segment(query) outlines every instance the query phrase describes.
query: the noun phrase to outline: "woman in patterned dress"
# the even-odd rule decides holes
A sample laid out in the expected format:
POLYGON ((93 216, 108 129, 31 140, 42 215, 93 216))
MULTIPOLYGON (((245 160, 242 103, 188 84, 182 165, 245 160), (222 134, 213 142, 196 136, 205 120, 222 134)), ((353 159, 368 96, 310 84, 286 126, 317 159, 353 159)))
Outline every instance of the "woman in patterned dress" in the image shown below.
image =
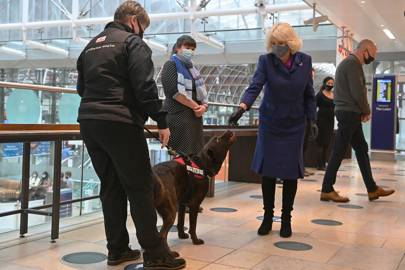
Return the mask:
POLYGON ((191 37, 187 35, 180 36, 173 48, 173 53, 170 59, 163 66, 161 78, 166 99, 164 103, 164 108, 168 113, 167 119, 171 135, 169 145, 175 150, 184 154, 189 155, 197 154, 203 147, 203 124, 202 115, 206 112, 208 107, 207 94, 203 79, 192 61, 196 47, 196 41, 191 37))

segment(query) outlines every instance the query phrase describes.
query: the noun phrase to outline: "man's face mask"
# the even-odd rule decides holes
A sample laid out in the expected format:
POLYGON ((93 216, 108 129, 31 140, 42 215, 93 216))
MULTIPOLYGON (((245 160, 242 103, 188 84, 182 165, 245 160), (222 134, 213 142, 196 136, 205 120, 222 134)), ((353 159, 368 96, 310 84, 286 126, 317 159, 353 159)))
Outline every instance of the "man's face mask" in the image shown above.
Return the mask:
POLYGON ((369 52, 367 48, 366 50, 368 57, 366 57, 368 58, 364 57, 364 63, 368 65, 368 64, 372 63, 375 59, 369 52))
POLYGON ((272 51, 278 58, 282 58, 284 56, 288 53, 289 49, 288 45, 272 45, 272 51))

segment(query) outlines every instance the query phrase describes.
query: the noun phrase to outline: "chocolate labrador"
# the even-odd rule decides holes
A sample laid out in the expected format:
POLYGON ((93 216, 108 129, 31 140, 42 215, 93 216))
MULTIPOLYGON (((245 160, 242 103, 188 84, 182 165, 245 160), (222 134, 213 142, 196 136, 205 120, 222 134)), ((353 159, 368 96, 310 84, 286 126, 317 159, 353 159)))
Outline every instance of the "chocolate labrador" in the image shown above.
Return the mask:
POLYGON ((200 205, 204 199, 209 189, 209 177, 215 176, 219 171, 230 147, 237 138, 231 131, 226 131, 222 135, 211 138, 198 155, 189 157, 190 161, 185 164, 178 160, 173 160, 158 164, 153 167, 154 178, 156 182, 155 195, 155 203, 157 210, 163 221, 163 225, 160 232, 161 237, 167 242, 167 235, 175 220, 178 208, 178 221, 177 226, 179 238, 184 239, 190 238, 184 230, 184 223, 186 206, 189 206, 189 218, 190 226, 189 231, 193 244, 199 245, 205 242, 197 237, 196 232, 197 217, 200 205), (205 177, 201 176, 203 171, 205 177), (194 163, 191 166, 190 162, 194 163))

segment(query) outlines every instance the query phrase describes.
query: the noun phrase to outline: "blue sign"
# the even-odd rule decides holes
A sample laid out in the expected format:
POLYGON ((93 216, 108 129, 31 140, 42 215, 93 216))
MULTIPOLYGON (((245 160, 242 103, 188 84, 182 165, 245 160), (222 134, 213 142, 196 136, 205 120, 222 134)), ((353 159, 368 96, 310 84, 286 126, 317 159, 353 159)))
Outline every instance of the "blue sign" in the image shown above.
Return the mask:
MULTIPOLYGON (((23 154, 23 143, 5 143, 0 145, 0 157, 4 158, 9 157, 15 157, 22 156, 23 154)), ((31 143, 31 154, 34 155, 49 155, 51 152, 51 143, 49 142, 35 142, 31 143)), ((67 158, 72 155, 69 148, 65 146, 62 150, 62 153, 63 159, 67 158)))
POLYGON ((383 75, 374 77, 373 84, 372 112, 371 127, 371 149, 376 150, 384 150, 393 151, 395 148, 396 120, 396 77, 393 75, 383 75))

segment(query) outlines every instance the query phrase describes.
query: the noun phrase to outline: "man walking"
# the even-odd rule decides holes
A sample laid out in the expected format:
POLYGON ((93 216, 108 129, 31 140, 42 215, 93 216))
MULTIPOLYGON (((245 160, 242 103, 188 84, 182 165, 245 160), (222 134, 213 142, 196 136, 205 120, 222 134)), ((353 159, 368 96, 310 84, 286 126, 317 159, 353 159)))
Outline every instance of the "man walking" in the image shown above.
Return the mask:
POLYGON ((160 236, 156 228, 157 217, 154 202, 154 187, 147 143, 144 135, 143 126, 149 116, 157 122, 161 142, 166 146, 170 135, 166 121, 166 113, 162 111, 154 76, 154 69, 151 57, 151 50, 142 40, 143 33, 150 23, 149 15, 137 1, 126 1, 116 10, 113 22, 107 24, 104 31, 90 41, 80 56, 77 63, 78 75, 77 91, 81 97, 78 119, 82 136, 87 148, 95 170, 101 181, 100 197, 103 211, 108 252, 108 265, 116 265, 126 261, 140 259, 140 251, 130 249, 128 232, 126 227, 127 211, 127 199, 130 203, 130 212, 136 227, 137 237, 144 251, 144 269, 180 269, 185 267, 185 260, 174 258, 160 236))
POLYGON ((373 178, 368 152, 368 145, 364 137, 362 126, 362 122, 366 122, 370 120, 370 106, 367 99, 367 90, 365 84, 365 78, 362 66, 364 64, 369 64, 374 61, 377 51, 376 45, 370 40, 361 40, 354 53, 350 55, 340 63, 336 70, 334 98, 335 106, 335 112, 338 123, 338 129, 332 155, 327 167, 323 182, 320 199, 323 201, 348 202, 349 198, 341 196, 334 190, 333 185, 335 184, 337 172, 341 164, 347 147, 350 143, 355 152, 362 176, 368 192, 369 201, 375 200, 383 196, 390 196, 395 190, 385 190, 377 185, 373 178))

